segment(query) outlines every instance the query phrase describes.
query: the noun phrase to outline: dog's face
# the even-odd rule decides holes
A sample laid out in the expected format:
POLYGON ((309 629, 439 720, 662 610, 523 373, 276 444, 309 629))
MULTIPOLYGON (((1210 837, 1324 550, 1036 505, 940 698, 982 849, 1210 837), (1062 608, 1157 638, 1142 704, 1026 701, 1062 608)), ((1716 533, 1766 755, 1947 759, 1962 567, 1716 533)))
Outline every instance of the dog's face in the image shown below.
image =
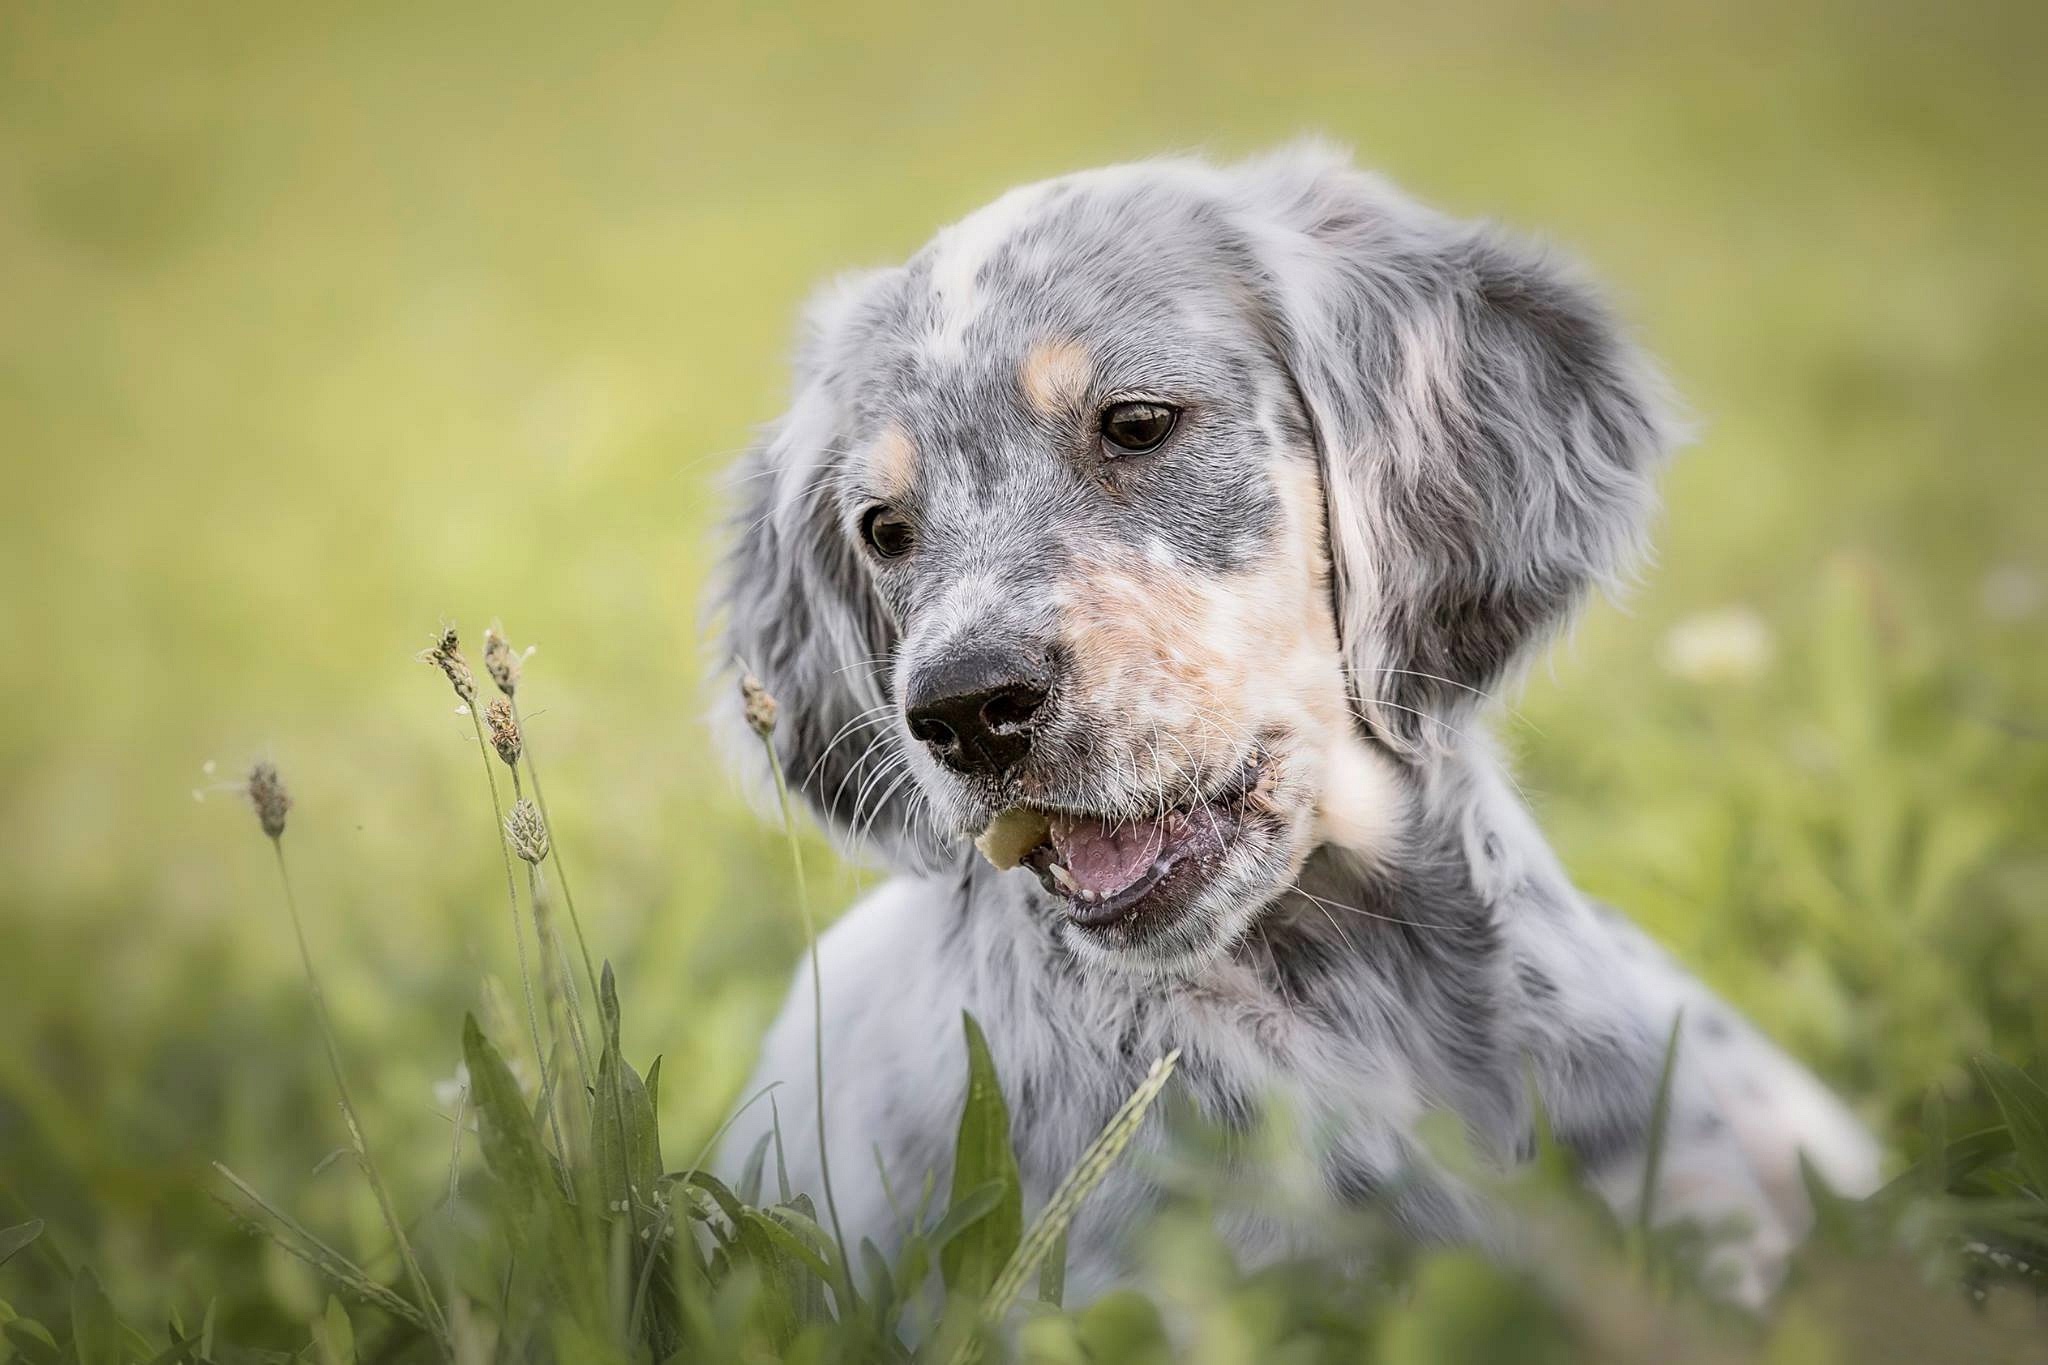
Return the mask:
POLYGON ((1228 172, 1186 162, 1113 169, 1019 190, 942 234, 905 266, 840 287, 816 313, 795 407, 757 457, 748 520, 727 590, 734 646, 789 708, 779 751, 803 791, 842 828, 928 860, 977 833, 996 862, 1022 861, 1060 908, 1070 942, 1105 963, 1159 967, 1199 960, 1236 940, 1325 840, 1377 857, 1398 834, 1399 770, 1455 744, 1460 715, 1617 555, 1646 502, 1642 467, 1663 440, 1646 377, 1581 291, 1490 236, 1443 220, 1313 153, 1228 172))

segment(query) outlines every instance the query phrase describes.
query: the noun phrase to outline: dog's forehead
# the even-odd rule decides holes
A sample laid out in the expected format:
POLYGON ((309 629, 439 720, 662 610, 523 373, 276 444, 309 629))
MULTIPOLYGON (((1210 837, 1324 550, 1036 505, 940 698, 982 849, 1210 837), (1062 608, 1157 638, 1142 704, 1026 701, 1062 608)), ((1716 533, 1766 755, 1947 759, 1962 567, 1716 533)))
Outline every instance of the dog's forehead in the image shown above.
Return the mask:
POLYGON ((1118 339, 1151 325, 1199 325, 1204 303, 1223 279, 1222 250, 1229 236, 1221 219, 1194 190, 1160 169, 1119 168, 1021 187, 941 232, 908 263, 905 325, 932 371, 1006 358, 1047 331, 1118 339))
POLYGON ((1073 389, 1102 384, 1143 385, 1148 366, 1194 371, 1176 378, 1199 384, 1231 348, 1238 304, 1227 263, 1233 235, 1205 199, 1158 168, 1116 168, 1019 188, 939 233, 907 263, 872 313, 863 342, 864 408, 990 409, 999 406, 1048 408, 1073 389))

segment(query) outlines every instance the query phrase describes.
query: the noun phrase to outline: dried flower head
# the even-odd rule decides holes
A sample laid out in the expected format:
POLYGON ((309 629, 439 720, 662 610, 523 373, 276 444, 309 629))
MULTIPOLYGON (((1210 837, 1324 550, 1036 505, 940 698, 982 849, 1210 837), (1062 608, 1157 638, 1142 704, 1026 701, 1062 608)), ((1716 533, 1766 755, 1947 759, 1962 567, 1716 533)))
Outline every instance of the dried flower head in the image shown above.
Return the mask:
POLYGON ((461 652, 456 628, 451 624, 443 632, 436 642, 418 656, 420 661, 440 668, 447 677, 458 697, 467 705, 474 706, 477 693, 474 677, 468 662, 461 652))
POLYGON ((520 673, 520 656, 513 651, 507 638, 494 623, 486 629, 484 635, 483 658, 486 669, 500 691, 508 698, 515 693, 520 673))
POLYGON ((507 837, 515 853, 523 860, 536 865, 545 859, 549 851, 549 839, 546 827, 537 808, 532 801, 522 798, 515 803, 505 822, 507 837))
POLYGON ((492 745, 505 764, 516 768, 521 752, 521 737, 510 700, 504 696, 493 700, 486 709, 485 716, 492 745))
POLYGON ((740 684, 746 722, 757 735, 766 738, 772 734, 777 720, 778 703, 756 676, 749 673, 742 676, 740 684))
POLYGON ((275 766, 267 761, 258 761, 252 765, 247 778, 246 792, 257 814, 264 834, 274 840, 279 840, 285 829, 287 815, 293 803, 275 766))

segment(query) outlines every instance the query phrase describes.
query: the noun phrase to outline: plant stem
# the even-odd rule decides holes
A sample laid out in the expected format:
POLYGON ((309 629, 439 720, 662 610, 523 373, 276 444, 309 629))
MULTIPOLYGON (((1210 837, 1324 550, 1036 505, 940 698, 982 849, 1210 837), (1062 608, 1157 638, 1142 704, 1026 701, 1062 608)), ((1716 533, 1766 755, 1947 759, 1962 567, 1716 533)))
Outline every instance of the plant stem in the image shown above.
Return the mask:
POLYGON ((353 1143, 363 1169, 379 1203, 380 1210, 444 1357, 453 1358, 446 1319, 415 1255, 394 1204, 369 1149, 345 1074, 323 989, 313 963, 280 839, 271 839, 285 899, 330 1067, 353 1143))
POLYGON ((587 979, 595 999, 599 991, 598 979, 574 902, 573 893, 561 852, 560 839, 547 805, 541 781, 534 758, 532 744, 515 694, 509 694, 515 726, 519 727, 524 758, 535 792, 535 801, 550 832, 551 852, 563 890, 564 901, 569 913, 587 979))
MULTIPOLYGON (((506 836, 504 811, 492 767, 494 751, 487 741, 475 705, 471 704, 469 709, 492 800, 495 842, 503 859, 515 943, 524 997, 537 1066, 544 1072, 549 1058, 542 1041, 531 975, 528 964, 513 860, 506 836)), ((558 1153, 566 1165, 569 1154, 563 1143, 561 1130, 550 1107, 550 1123, 558 1153)))
POLYGON ((457 1089, 454 1118, 454 1132, 450 1160, 446 1201, 452 1204, 459 1195, 464 1126, 467 1120, 468 1081, 466 1075, 457 1089))
POLYGON ((542 884, 538 867, 529 864, 529 894, 532 902, 536 935, 542 955, 543 983, 556 982, 563 997, 564 1014, 572 1048, 587 1087, 595 1073, 591 1066, 586 1036, 583 1032, 580 999, 566 960, 550 927, 542 892, 542 884))
POLYGON ((763 734, 762 741, 774 779, 782 819, 795 874, 798 903, 810 960, 814 1019, 813 1053, 821 1182, 841 1268, 845 1297, 841 1313, 850 1311, 854 1302, 851 1268, 832 1185, 827 1138, 825 1087, 824 1083, 822 989, 818 939, 809 903, 801 850, 784 772, 771 737, 763 734))

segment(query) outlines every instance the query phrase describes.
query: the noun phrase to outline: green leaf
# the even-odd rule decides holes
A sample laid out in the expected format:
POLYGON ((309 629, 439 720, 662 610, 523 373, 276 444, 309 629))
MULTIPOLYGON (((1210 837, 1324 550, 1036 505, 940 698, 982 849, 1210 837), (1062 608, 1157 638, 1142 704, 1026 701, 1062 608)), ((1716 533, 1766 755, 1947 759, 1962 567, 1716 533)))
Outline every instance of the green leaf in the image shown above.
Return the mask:
POLYGON ((2000 1058, 1988 1054, 1977 1058, 1979 1071, 2006 1121, 2018 1162, 2037 1196, 2048 1200, 2048 1091, 2032 1080, 2024 1071, 2000 1058))
POLYGON ((778 1268, 786 1274, 800 1266, 822 1281, 830 1282, 834 1279, 832 1267, 827 1259, 799 1233, 781 1221, 761 1211, 749 1207, 743 1215, 749 1228, 762 1234, 781 1255, 783 1262, 778 1268))
POLYGON ((1011 1139, 1008 1110, 984 1034, 972 1014, 962 1013, 968 1058, 968 1084, 958 1132, 949 1203, 960 1201, 982 1186, 994 1182, 998 1188, 995 1204, 945 1245, 940 1254, 943 1279, 948 1291, 980 1299, 1005 1266, 1023 1234, 1021 1179, 1011 1139))
POLYGON ((654 1111, 645 1086, 633 1068, 608 1048, 600 1060, 598 1089, 603 1103, 593 1122, 593 1141, 600 1175, 609 1199, 631 1199, 636 1210, 649 1203, 662 1171, 654 1111))
POLYGON ((710 1173, 699 1170, 691 1170, 682 1177, 682 1184, 704 1191, 713 1201, 729 1222, 736 1224, 741 1220, 744 1205, 725 1184, 710 1173))
POLYGON ((166 1349, 147 1359, 147 1365, 182 1365, 185 1361, 199 1358, 197 1354, 199 1345, 198 1339, 178 1336, 166 1349))
POLYGON ((536 1200, 552 1198, 558 1191, 536 1127, 506 1063, 482 1031, 473 1014, 465 1014, 463 1050, 471 1078, 472 1098, 478 1110, 481 1144, 487 1166, 500 1181, 514 1191, 536 1200))
POLYGON ((774 1135, 772 1131, 762 1134, 750 1151, 747 1159, 743 1164, 738 1187, 736 1192, 743 1201, 749 1204, 758 1204, 760 1200, 766 1156, 774 1135))
POLYGON ((624 1061, 620 1047, 620 1010, 613 970, 608 962, 604 965, 600 986, 600 1007, 606 1038, 599 1065, 598 1092, 600 1103, 593 1120, 593 1139, 599 1175, 608 1202, 626 1202, 630 1212, 649 1204, 663 1168, 652 1096, 634 1069, 624 1061))
POLYGON ((888 1260, 872 1240, 864 1237, 860 1240, 859 1253, 867 1277, 869 1300, 886 1313, 895 1303, 896 1295, 888 1260))
POLYGON ((1949 1140, 1942 1152, 1929 1151, 1919 1164, 1896 1177, 1871 1197, 1874 1203, 1891 1204, 1929 1193, 1929 1185, 1938 1180, 1935 1192, 1948 1192, 1987 1165, 2011 1153, 2013 1149, 2011 1133, 2002 1124, 1949 1140), (1937 1167, 1931 1172, 1923 1169, 1931 1162, 1937 1167))
POLYGON ((73 1339, 72 1351, 80 1365, 124 1365, 128 1333, 96 1276, 88 1269, 81 1269, 73 1281, 71 1301, 73 1339))
POLYGON ((0 1230, 0 1265, 4 1265, 10 1259, 35 1241, 44 1231, 45 1225, 42 1220, 36 1219, 0 1230))
POLYGON ((933 1251, 941 1251, 958 1236, 993 1212, 1004 1196, 1005 1186, 1001 1180, 990 1180, 950 1202, 945 1213, 926 1237, 933 1251))
POLYGON ((1171 1359, 1171 1349, 1159 1311, 1150 1300, 1132 1290, 1118 1290, 1102 1296, 1078 1316, 1078 1332, 1090 1359, 1107 1362, 1164 1362, 1171 1359))
POLYGON ((353 1330, 346 1311, 338 1299, 330 1294, 322 1319, 315 1321, 312 1327, 313 1337, 322 1365, 353 1365, 356 1359, 353 1330))
POLYGON ((1922 1158, 1916 1167, 1926 1194, 1938 1197, 1945 1194, 1948 1186, 1947 1155, 1949 1148, 1948 1115, 1944 1098, 1939 1088, 1930 1088, 1923 1103, 1923 1133, 1926 1146, 1922 1158))
POLYGON ((62 1356, 53 1335, 40 1322, 27 1318, 17 1318, 8 1322, 0 1330, 17 1354, 18 1358, 33 1365, 44 1365, 48 1362, 57 1362, 62 1356))
POLYGON ((605 1045, 616 1050, 620 1034, 621 1018, 613 966, 607 959, 602 966, 599 1005, 605 1045))

